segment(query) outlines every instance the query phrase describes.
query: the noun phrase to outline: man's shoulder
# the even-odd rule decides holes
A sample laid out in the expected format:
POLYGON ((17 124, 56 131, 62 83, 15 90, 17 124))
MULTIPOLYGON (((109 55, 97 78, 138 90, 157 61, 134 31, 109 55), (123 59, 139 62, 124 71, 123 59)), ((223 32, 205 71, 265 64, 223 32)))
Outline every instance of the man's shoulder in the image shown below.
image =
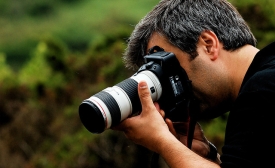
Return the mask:
POLYGON ((241 92, 248 91, 268 91, 275 92, 275 61, 274 59, 273 63, 265 64, 262 68, 257 71, 252 75, 246 81, 243 85, 241 92))
POLYGON ((264 55, 265 54, 273 54, 274 56, 275 52, 275 49, 274 51, 275 47, 275 41, 269 44, 263 48, 261 49, 259 53, 264 55))
POLYGON ((271 87, 275 92, 275 42, 273 42, 261 50, 257 53, 248 70, 244 79, 241 90, 242 91, 249 89, 250 90, 258 90, 258 91, 262 89, 271 87))

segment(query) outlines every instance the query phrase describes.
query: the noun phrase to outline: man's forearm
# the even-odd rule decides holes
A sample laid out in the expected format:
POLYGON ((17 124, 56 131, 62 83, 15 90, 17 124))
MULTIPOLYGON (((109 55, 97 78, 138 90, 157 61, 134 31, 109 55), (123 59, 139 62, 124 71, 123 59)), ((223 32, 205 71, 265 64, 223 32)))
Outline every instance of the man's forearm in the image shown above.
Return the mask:
POLYGON ((160 147, 158 147, 159 151, 157 151, 163 158, 165 160, 169 167, 174 168, 194 168, 201 167, 205 168, 209 167, 210 168, 220 167, 219 165, 204 158, 195 153, 188 148, 179 141, 173 136, 168 135, 163 138, 160 142, 160 144, 156 144, 160 147))

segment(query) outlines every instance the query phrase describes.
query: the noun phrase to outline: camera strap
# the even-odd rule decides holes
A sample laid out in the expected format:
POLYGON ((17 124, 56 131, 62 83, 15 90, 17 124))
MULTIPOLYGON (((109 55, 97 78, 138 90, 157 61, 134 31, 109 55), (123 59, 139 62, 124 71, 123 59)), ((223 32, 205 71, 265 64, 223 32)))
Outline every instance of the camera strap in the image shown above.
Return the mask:
POLYGON ((192 144, 193 138, 196 124, 199 111, 199 107, 198 102, 194 99, 193 99, 189 101, 187 111, 188 109, 189 116, 188 121, 189 123, 187 135, 187 146, 190 150, 192 146, 192 144))

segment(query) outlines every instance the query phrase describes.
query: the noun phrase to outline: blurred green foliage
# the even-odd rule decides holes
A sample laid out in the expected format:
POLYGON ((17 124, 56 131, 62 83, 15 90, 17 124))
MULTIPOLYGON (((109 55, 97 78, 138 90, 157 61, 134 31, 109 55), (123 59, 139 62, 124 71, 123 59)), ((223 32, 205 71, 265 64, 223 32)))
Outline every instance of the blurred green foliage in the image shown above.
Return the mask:
MULTIPOLYGON (((116 1, 106 0, 102 1, 98 0, 39 0, 35 1, 27 0, 20 1, 16 0, 6 1, 0 0, 0 126, 0 167, 54 168, 59 167, 65 168, 110 167, 138 167, 149 167, 152 153, 143 147, 134 144, 125 138, 123 134, 110 130, 98 135, 91 134, 85 129, 79 119, 78 112, 78 107, 81 101, 107 87, 115 84, 135 73, 125 68, 121 58, 126 46, 126 40, 137 23, 159 0, 144 0, 134 1, 122 0, 116 1)), ((274 5, 273 0, 265 0, 261 1, 249 0, 240 1, 231 0, 247 21, 258 40, 258 47, 261 48, 275 39, 274 5)), ((216 144, 220 151, 223 144, 223 139, 227 114, 215 119, 201 122, 207 137, 216 144)), ((160 160, 160 167, 166 167, 160 160)))
POLYGON ((274 13, 275 9, 274 0, 260 0, 262 1, 248 0, 241 1, 235 0, 231 0, 232 3, 236 6, 240 13, 248 23, 252 31, 256 37, 258 41, 258 48, 262 48, 267 44, 271 43, 275 38, 275 32, 274 34, 275 26, 275 21, 274 17, 275 15, 274 13))

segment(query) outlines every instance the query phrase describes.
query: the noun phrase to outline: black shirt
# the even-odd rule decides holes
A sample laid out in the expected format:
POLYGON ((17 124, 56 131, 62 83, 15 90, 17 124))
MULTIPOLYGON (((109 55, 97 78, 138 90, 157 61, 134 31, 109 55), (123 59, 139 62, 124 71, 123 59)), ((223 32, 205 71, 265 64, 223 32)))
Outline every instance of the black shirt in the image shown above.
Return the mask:
POLYGON ((238 96, 229 114, 226 129, 224 145, 222 149, 221 161, 222 161, 221 167, 235 167, 233 168, 242 167, 275 167, 275 153, 274 149, 275 143, 275 138, 273 138, 275 131, 275 118, 273 117, 275 113, 275 41, 257 53, 250 66, 245 76, 238 96))

